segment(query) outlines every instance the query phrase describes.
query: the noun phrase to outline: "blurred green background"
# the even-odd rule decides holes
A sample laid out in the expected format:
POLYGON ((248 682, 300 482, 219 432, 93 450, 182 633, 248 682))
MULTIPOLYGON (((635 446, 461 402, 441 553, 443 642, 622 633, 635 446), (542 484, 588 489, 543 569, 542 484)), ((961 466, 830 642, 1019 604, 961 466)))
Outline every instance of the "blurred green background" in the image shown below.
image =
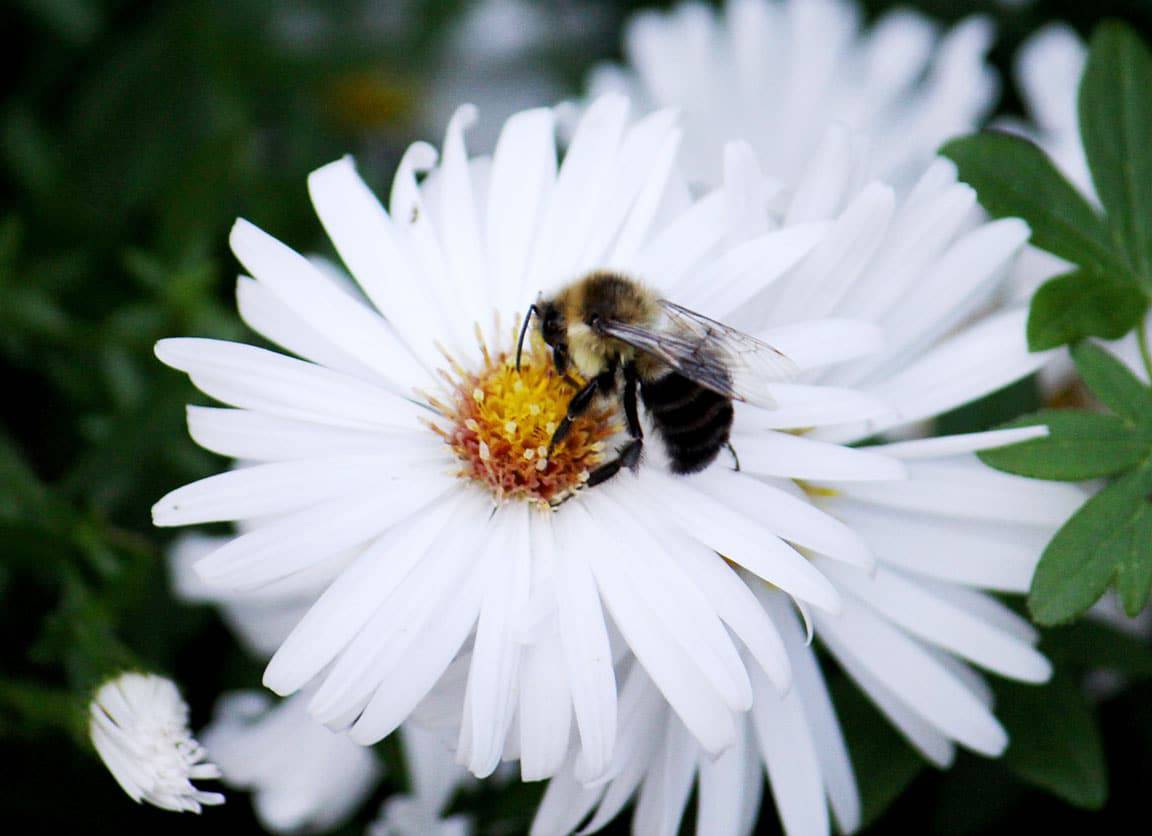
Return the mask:
MULTIPOLYGON (((546 103, 575 92, 591 63, 618 55, 620 23, 639 3, 586 0, 533 4, 542 25, 526 32, 505 31, 474 4, 455 0, 344 0, 278 3, 255 0, 5 0, 0 7, 0 38, 10 59, 0 105, 0 625, 5 647, 0 678, 0 819, 8 833, 69 832, 84 826, 125 833, 182 833, 205 827, 260 832, 242 793, 200 819, 134 806, 95 759, 80 751, 50 719, 76 669, 66 650, 78 627, 91 634, 112 628, 148 665, 176 676, 192 706, 194 727, 204 723, 220 691, 259 683, 259 665, 242 654, 212 610, 173 605, 162 555, 169 533, 151 529, 148 508, 162 493, 220 467, 186 438, 182 408, 197 398, 184 378, 162 368, 151 353, 153 341, 166 335, 243 336, 231 299, 237 268, 226 248, 227 228, 241 214, 301 250, 327 251, 304 189, 307 172, 347 152, 355 153, 368 181, 384 192, 401 150, 415 138, 439 141, 447 115, 458 101, 476 101, 488 126, 514 107, 546 103)), ((1108 830, 1148 820, 1145 785, 1152 768, 1152 665, 1147 648, 1086 624, 1049 635, 1045 644, 1062 666, 1060 680, 1043 700, 1023 687, 1001 689, 1002 714, 1015 737, 1032 743, 999 763, 963 756, 950 774, 926 770, 867 705, 839 680, 841 707, 874 833, 998 833, 1057 825, 1108 830), (1090 708, 1078 692, 1084 671, 1102 657, 1130 678, 1130 686, 1090 708), (1077 808, 1035 786, 1052 780, 1033 761, 1049 758, 1068 765, 1056 789, 1077 808), (1102 802, 1103 761, 1110 793, 1102 802), (914 790, 888 804, 910 782, 914 790)), ((1146 1, 956 2, 864 2, 870 16, 896 5, 915 6, 947 22, 978 10, 994 16, 1001 34, 992 56, 1007 80, 1013 50, 1026 35, 1048 20, 1064 18, 1085 34, 1103 16, 1121 17, 1152 36, 1152 4, 1146 1)), ((541 788, 516 785, 502 795, 480 789, 456 800, 486 834, 523 832, 541 788)), ((982 429, 1035 406, 1035 387, 1026 382, 943 419, 948 430, 982 429)), ((396 770, 345 833, 361 832, 388 793, 404 785, 396 770)), ((1020 102, 1009 81, 999 111, 1016 112, 1020 102)), ((766 801, 762 831, 777 832, 774 812, 766 801)), ((395 747, 385 743, 380 757, 395 763, 395 747)))

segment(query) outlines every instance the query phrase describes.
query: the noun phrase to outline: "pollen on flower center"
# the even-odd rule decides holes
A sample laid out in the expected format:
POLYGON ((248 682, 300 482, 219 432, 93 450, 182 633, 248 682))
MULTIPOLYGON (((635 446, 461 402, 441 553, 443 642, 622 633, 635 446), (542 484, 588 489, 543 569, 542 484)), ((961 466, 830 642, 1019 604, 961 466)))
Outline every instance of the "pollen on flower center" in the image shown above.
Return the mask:
POLYGON ((569 433, 549 454, 548 445, 576 390, 556 373, 548 351, 538 340, 525 350, 518 372, 512 352, 491 353, 480 339, 482 364, 478 371, 468 371, 449 357, 451 372, 440 372, 452 392, 448 404, 430 397, 429 402, 450 424, 431 426, 451 446, 462 465, 458 475, 486 485, 500 501, 517 498, 550 507, 567 498, 587 481, 590 471, 603 461, 611 438, 621 430, 612 406, 594 406, 574 421, 569 433))

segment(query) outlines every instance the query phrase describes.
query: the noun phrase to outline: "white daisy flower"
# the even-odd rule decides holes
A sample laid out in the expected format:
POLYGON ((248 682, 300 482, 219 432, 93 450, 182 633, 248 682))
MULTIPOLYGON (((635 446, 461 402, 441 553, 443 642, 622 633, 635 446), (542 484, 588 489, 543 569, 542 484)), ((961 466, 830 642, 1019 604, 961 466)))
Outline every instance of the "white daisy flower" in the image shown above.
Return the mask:
POLYGON ((748 140, 770 176, 789 188, 811 167, 813 154, 829 127, 837 124, 858 133, 871 149, 868 174, 902 187, 918 176, 945 139, 968 132, 981 123, 998 96, 998 77, 984 60, 993 36, 990 21, 972 17, 942 35, 928 19, 908 9, 889 12, 870 28, 862 28, 860 6, 848 0, 728 0, 721 14, 698 2, 683 3, 670 12, 642 11, 628 23, 625 34, 626 67, 606 66, 592 73, 589 90, 595 95, 612 90, 625 92, 646 108, 677 107, 683 111, 686 136, 681 158, 693 181, 719 183, 721 172, 717 150, 731 140, 748 140))
MULTIPOLYGON (((874 572, 844 566, 824 566, 846 602, 840 615, 815 614, 815 636, 886 717, 927 760, 943 768, 953 761, 956 743, 984 755, 999 756, 1008 740, 992 712, 991 693, 977 668, 1023 682, 1040 683, 1050 676, 1050 663, 1034 649, 1036 630, 987 592, 1025 592, 1044 543, 1083 499, 1078 488, 1000 474, 983 467, 971 453, 1042 434, 1043 429, 1027 428, 890 444, 882 449, 910 464, 908 481, 864 486, 821 484, 808 488, 814 501, 861 533, 879 562, 874 572)), ((719 836, 751 833, 758 816, 765 773, 786 834, 830 834, 833 818, 841 833, 858 829, 861 810, 852 764, 818 661, 788 597, 753 578, 745 578, 785 642, 794 674, 792 689, 781 695, 752 663, 748 665, 756 698, 732 748, 716 759, 704 752, 670 711, 642 669, 631 667, 622 690, 620 737, 609 780, 584 786, 570 765, 552 781, 534 821, 533 836, 574 832, 593 813, 580 832, 595 832, 614 819, 635 795, 634 833, 676 833, 694 786, 697 793, 696 833, 719 836)))
MULTIPOLYGON (((368 744, 397 729, 457 658, 468 659, 466 697, 459 719, 458 757, 478 776, 496 769, 516 719, 521 757, 543 778, 559 766, 568 742, 552 732, 574 715, 588 775, 607 768, 616 736, 616 692, 610 636, 618 632, 707 751, 720 752, 735 740, 735 713, 750 707, 752 690, 727 624, 783 689, 789 678, 786 655, 770 624, 717 595, 731 561, 817 609, 836 613, 842 605, 837 589, 796 547, 855 565, 872 563, 858 535, 802 500, 756 476, 874 481, 902 477, 898 460, 780 431, 870 419, 883 413, 883 403, 843 387, 780 383, 773 391, 779 406, 750 425, 743 472, 718 464, 704 478, 676 479, 659 466, 658 444, 640 473, 581 491, 589 470, 611 453, 619 422, 607 406, 585 415, 550 457, 546 445, 572 394, 540 346, 532 346, 519 373, 510 356, 519 317, 534 298, 597 268, 636 275, 673 300, 690 289, 704 310, 734 305, 801 265, 833 227, 818 223, 737 235, 745 209, 741 197, 724 188, 694 201, 672 172, 679 136, 673 115, 660 111, 630 126, 624 99, 608 96, 589 107, 558 166, 551 110, 526 111, 508 120, 492 159, 469 159, 462 136, 474 113, 464 107, 450 123, 440 164, 430 145, 414 144, 401 163, 386 212, 345 159, 320 169, 308 180, 314 205, 337 250, 374 308, 352 299, 307 260, 243 220, 233 229, 232 247, 254 278, 240 278, 240 313, 255 330, 304 359, 241 344, 195 339, 162 340, 156 354, 230 409, 190 408, 190 431, 201 446, 252 464, 180 489, 156 503, 158 525, 255 520, 257 525, 198 562, 197 571, 214 587, 243 592, 340 565, 337 576, 270 660, 264 683, 284 696, 317 679, 312 715, 368 744), (646 533, 649 521, 710 552, 702 563, 653 545, 646 533), (727 498, 738 493, 756 503, 733 507, 727 498), (698 292, 707 281, 723 298, 698 292)), ((805 371, 852 359, 877 347, 876 328, 835 318, 779 334, 791 358, 805 371)))
POLYGON ((108 680, 98 688, 89 706, 89 735, 95 749, 118 783, 134 801, 148 803, 166 810, 200 813, 202 806, 223 804, 224 795, 198 789, 191 781, 219 778, 220 770, 206 759, 204 748, 192 737, 188 727, 188 708, 172 680, 157 675, 128 672, 108 680))
POLYGON ((369 826, 368 836, 468 836, 473 830, 471 819, 463 815, 444 816, 445 811, 456 791, 471 780, 469 774, 455 763, 453 751, 439 733, 406 723, 400 730, 405 762, 411 786, 411 793, 390 798, 382 807, 378 819, 369 826))
POLYGON ((307 714, 307 694, 300 694, 276 704, 264 694, 250 691, 226 694, 218 701, 213 721, 200 735, 211 752, 228 786, 252 791, 255 813, 265 828, 276 833, 326 830, 339 825, 355 812, 377 785, 381 771, 373 752, 325 728, 307 714))

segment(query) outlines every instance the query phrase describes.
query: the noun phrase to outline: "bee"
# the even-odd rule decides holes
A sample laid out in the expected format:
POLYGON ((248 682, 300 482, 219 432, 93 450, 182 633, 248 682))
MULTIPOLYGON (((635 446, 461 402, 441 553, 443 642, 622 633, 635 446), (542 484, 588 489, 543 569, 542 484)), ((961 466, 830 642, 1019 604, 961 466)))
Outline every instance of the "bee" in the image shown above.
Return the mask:
POLYGON ((794 363, 771 345, 664 299, 629 277, 610 272, 594 272, 564 287, 550 299, 541 298, 529 308, 520 331, 515 363, 519 369, 524 340, 533 316, 537 317, 541 338, 550 347, 555 371, 577 389, 552 437, 549 450, 566 437, 574 420, 589 408, 597 397, 619 394, 630 440, 617 451, 618 455, 591 472, 587 484, 593 486, 614 477, 622 468, 637 469, 643 447, 643 433, 638 412, 638 395, 666 449, 674 472, 685 475, 703 470, 727 447, 740 467, 729 440, 736 400, 767 407, 775 406, 767 384, 789 378, 798 371, 794 363), (587 382, 580 386, 568 371, 574 367, 587 382))

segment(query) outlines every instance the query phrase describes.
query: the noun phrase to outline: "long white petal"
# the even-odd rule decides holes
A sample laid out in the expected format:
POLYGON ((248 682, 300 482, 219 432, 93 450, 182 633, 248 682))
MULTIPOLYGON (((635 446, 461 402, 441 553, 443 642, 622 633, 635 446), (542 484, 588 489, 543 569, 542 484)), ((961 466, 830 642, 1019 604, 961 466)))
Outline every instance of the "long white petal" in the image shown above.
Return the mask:
POLYGON ((297 690, 322 670, 359 632, 372 615, 406 577, 416 563, 421 560, 442 529, 443 519, 459 515, 466 520, 467 506, 463 506, 463 498, 456 492, 433 505, 407 523, 389 532, 359 554, 312 606, 270 661, 264 673, 264 685, 282 696, 297 690))
POLYGON ((398 226, 405 218, 390 219, 376 197, 360 178, 351 159, 346 157, 314 171, 309 178, 309 191, 318 215, 339 254, 368 297, 403 337, 405 342, 427 367, 434 368, 438 360, 432 348, 433 339, 444 332, 447 323, 441 308, 443 301, 398 241, 401 233, 398 226))
POLYGON ((916 642, 863 607, 846 603, 844 611, 835 618, 816 613, 817 624, 824 641, 837 657, 850 654, 866 669, 883 682, 907 705, 948 736, 980 753, 992 756, 1000 755, 1008 743, 1006 733, 988 709, 959 681, 942 667, 916 642))
POLYGON ((738 451, 742 468, 754 473, 796 479, 818 479, 842 481, 881 481, 902 479, 906 475, 902 463, 878 453, 812 440, 780 432, 765 432, 756 435, 743 437, 738 451))
POLYGON ((194 384, 207 394, 231 405, 286 417, 346 427, 367 428, 412 428, 419 418, 431 415, 429 411, 384 389, 338 372, 249 345, 208 339, 177 338, 161 340, 155 347, 156 356, 165 364, 189 374, 194 384))
POLYGON ((567 514, 557 514, 551 540, 555 544, 557 584, 561 591, 558 598, 558 622, 575 715, 580 735, 585 763, 591 772, 599 773, 606 769, 611 761, 617 730, 616 684, 611 651, 600 597, 583 543, 572 537, 579 530, 579 525, 565 518, 567 514))
POLYGON ((411 354, 379 316, 335 286, 331 279, 305 258, 249 222, 241 219, 234 224, 230 236, 230 243, 234 253, 256 279, 267 287, 288 307, 342 351, 373 370, 384 380, 404 389, 425 378, 426 371, 417 364, 411 354))
POLYGON ((529 538, 527 514, 535 512, 528 505, 503 507, 493 519, 497 530, 490 535, 498 550, 489 563, 491 570, 478 622, 468 685, 472 727, 472 750, 468 767, 478 777, 486 777, 499 765, 501 747, 512 721, 515 702, 515 689, 523 647, 513 637, 514 615, 523 609, 529 595, 529 538))
POLYGON ((189 434, 198 445, 223 456, 250 461, 284 461, 345 454, 374 455, 388 455, 428 440, 426 434, 415 428, 410 431, 370 431, 333 427, 245 410, 188 406, 187 411, 189 434))
POLYGON ((1051 676, 1051 665, 1042 655, 1028 644, 1002 632, 986 622, 933 596, 929 591, 895 572, 881 569, 870 576, 821 560, 821 567, 841 584, 883 616, 909 633, 1009 678, 1032 682, 1044 682, 1051 676))
POLYGON ((239 536, 201 560, 195 567, 202 579, 217 587, 236 590, 256 588, 299 571, 328 557, 365 542, 428 505, 451 488, 451 484, 442 478, 407 481, 402 490, 368 493, 355 498, 344 498, 325 503, 239 536))
POLYGON ((525 272, 533 235, 537 228, 540 212, 555 180, 557 168, 553 112, 549 107, 520 112, 507 120, 494 151, 486 217, 487 248, 491 266, 491 279, 495 290, 493 302, 498 310, 514 310, 531 302, 525 272))
POLYGON ((860 827, 861 802, 851 761, 834 707, 814 652, 807 642, 804 631, 789 601, 782 594, 766 589, 757 589, 759 598, 779 629, 793 664, 796 696, 802 704, 831 806, 842 832, 851 833, 860 827))
POLYGON ((367 492, 386 492, 411 479, 411 471, 405 472, 413 463, 442 461, 442 454, 430 447, 417 448, 392 456, 349 455, 316 457, 296 461, 261 464, 222 473, 193 482, 167 494, 152 507, 153 523, 158 526, 185 525, 208 522, 243 520, 295 511, 340 497, 367 492))
POLYGON ((686 533, 728 558, 801 599, 823 609, 836 612, 840 604, 838 594, 828 581, 804 558, 777 538, 770 529, 739 513, 702 490, 694 489, 691 479, 678 479, 649 472, 641 475, 641 482, 651 481, 644 496, 663 506, 669 519, 678 520, 686 533))
POLYGON ((1054 528, 1059 526, 1082 505, 1085 495, 1080 487, 1064 483, 1042 482, 999 472, 985 466, 972 455, 944 460, 906 462, 910 478, 904 481, 884 483, 840 483, 829 486, 835 491, 857 500, 895 509, 934 514, 945 518, 996 521, 1054 528))
POLYGON ((694 484, 729 507, 751 519, 756 519, 778 536, 795 544, 845 562, 868 568, 875 563, 868 545, 855 530, 808 501, 779 487, 741 473, 727 472, 719 468, 713 468, 694 477, 694 484))

